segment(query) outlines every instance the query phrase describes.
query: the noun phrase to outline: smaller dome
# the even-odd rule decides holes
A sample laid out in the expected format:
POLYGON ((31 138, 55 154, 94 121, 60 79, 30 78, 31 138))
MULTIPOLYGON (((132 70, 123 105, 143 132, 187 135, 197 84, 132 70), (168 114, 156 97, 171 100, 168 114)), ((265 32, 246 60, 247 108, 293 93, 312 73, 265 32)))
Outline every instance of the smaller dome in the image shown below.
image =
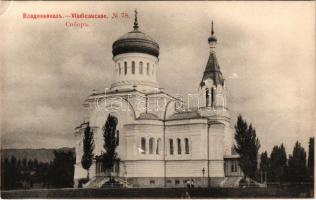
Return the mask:
POLYGON ((211 35, 208 39, 209 44, 211 42, 217 42, 217 38, 216 37, 212 35, 212 37, 211 35))
POLYGON ((208 40, 209 43, 213 42, 217 42, 217 39, 214 35, 214 31, 213 22, 212 20, 211 31, 211 35, 208 39, 208 40))

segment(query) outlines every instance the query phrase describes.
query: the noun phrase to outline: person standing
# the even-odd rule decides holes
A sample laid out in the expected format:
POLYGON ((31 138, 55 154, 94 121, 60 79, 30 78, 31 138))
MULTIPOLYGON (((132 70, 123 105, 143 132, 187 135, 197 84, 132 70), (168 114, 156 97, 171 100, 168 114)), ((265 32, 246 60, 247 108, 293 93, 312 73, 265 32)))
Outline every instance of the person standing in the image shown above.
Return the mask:
POLYGON ((187 180, 186 182, 188 190, 189 189, 191 188, 191 184, 190 180, 187 180))

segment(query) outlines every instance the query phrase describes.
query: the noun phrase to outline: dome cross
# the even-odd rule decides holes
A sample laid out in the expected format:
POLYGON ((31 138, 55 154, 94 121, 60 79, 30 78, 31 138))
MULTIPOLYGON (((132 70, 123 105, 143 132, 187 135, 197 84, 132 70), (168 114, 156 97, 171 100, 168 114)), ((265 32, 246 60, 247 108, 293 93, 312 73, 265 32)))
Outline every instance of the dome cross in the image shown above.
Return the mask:
POLYGON ((212 19, 211 26, 211 34, 213 37, 214 33, 213 21, 212 19))
POLYGON ((134 11, 135 15, 134 22, 134 27, 133 25, 134 30, 138 30, 139 27, 138 24, 137 16, 138 12, 136 8, 134 11))

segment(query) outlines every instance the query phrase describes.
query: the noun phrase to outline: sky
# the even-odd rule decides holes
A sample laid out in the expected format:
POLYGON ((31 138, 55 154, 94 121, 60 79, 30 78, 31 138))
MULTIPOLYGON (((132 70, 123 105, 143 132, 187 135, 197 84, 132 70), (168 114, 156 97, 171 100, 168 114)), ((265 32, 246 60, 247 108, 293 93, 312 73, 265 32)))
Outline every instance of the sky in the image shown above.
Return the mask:
POLYGON ((93 89, 102 90, 110 85, 114 67, 111 50, 113 41, 133 28, 133 10, 137 7, 140 30, 154 38, 160 44, 160 51, 158 71, 159 86, 172 95, 191 93, 196 93, 208 58, 209 50, 207 39, 210 35, 211 22, 213 19, 218 42, 216 50, 219 63, 227 85, 228 93, 228 104, 232 117, 232 127, 236 122, 236 117, 240 114, 254 126, 261 143, 261 150, 271 152, 274 145, 285 144, 287 153, 291 153, 294 145, 298 139, 307 150, 308 139, 314 135, 316 124, 315 104, 316 98, 315 75, 315 2, 237 2, 233 1, 223 2, 197 2, 173 2, 11 2, 6 5, 6 10, 0 9, 0 35, 2 39, 1 58, 1 148, 43 148, 70 147, 74 146, 74 128, 82 122, 84 114, 82 104, 93 89), (130 18, 104 19, 23 19, 23 13, 34 14, 58 14, 83 13, 104 13, 108 14, 126 12, 130 18), (89 27, 66 27, 66 22, 86 22, 89 27))

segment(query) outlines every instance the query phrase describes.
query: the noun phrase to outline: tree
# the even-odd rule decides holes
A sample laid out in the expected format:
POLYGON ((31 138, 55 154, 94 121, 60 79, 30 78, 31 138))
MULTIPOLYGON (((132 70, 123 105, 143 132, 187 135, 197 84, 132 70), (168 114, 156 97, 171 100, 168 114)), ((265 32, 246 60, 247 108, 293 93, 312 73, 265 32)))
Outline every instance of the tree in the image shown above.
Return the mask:
POLYGON ((94 153, 93 155, 94 146, 93 133, 90 127, 88 122, 86 129, 85 127, 85 129, 84 133, 83 148, 83 155, 81 160, 81 164, 84 169, 87 170, 88 173, 87 174, 88 177, 87 177, 89 180, 89 169, 91 166, 93 161, 94 153))
MULTIPOLYGON (((266 150, 265 152, 261 153, 260 158, 260 168, 261 176, 267 177, 266 176, 270 167, 270 161, 266 150)), ((265 183, 267 181, 265 177, 264 179, 265 183)))
POLYGON ((309 139, 309 143, 308 158, 308 167, 309 175, 313 182, 315 181, 313 181, 314 179, 314 137, 312 137, 309 139))
POLYGON ((298 141, 297 141, 294 147, 292 155, 289 156, 288 167, 288 173, 287 177, 289 181, 296 182, 306 181, 308 178, 308 172, 306 164, 306 153, 304 149, 298 141))
POLYGON ((269 163, 270 165, 269 160, 269 158, 267 154, 267 151, 266 151, 262 153, 261 152, 260 159, 260 171, 264 172, 268 172, 267 171, 269 168, 269 163))
POLYGON ((48 173, 49 173, 49 177, 48 178, 50 182, 50 186, 51 185, 57 188, 66 188, 73 187, 74 166, 75 160, 73 153, 73 152, 56 151, 55 149, 54 153, 55 157, 51 166, 48 173))
POLYGON ((119 160, 118 156, 116 152, 117 143, 116 132, 117 124, 118 122, 116 117, 109 114, 109 115, 103 128, 104 145, 103 146, 106 152, 105 152, 101 155, 102 163, 103 161, 103 166, 107 169, 112 169, 114 165, 114 163, 118 161, 119 160))
POLYGON ((15 156, 11 156, 11 159, 5 158, 4 161, 1 161, 1 188, 5 190, 16 189, 18 188, 18 178, 20 177, 20 173, 19 175, 17 165, 18 162, 15 156))
POLYGON ((25 158, 23 158, 22 163, 23 170, 27 170, 27 159, 25 158))
POLYGON ((270 163, 269 176, 268 176, 270 181, 275 181, 280 182, 284 180, 287 167, 287 161, 286 152, 283 144, 279 145, 281 146, 274 146, 270 156, 270 163))
POLYGON ((240 166, 245 175, 253 179, 255 179, 256 174, 257 170, 257 165, 258 151, 260 147, 260 143, 258 138, 256 136, 256 132, 254 128, 253 128, 251 124, 248 126, 247 122, 243 119, 241 115, 239 115, 237 120, 237 124, 235 126, 235 135, 236 145, 234 145, 234 148, 236 152, 240 155, 240 166))

